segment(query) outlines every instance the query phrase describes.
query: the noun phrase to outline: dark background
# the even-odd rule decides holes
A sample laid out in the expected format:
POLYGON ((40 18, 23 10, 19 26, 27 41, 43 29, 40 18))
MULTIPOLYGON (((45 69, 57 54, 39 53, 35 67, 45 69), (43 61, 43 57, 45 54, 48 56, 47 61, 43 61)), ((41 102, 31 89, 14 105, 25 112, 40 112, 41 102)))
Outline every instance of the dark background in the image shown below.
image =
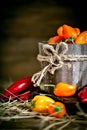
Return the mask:
POLYGON ((31 76, 38 71, 40 71, 40 64, 37 60, 38 48, 38 42, 45 41, 46 41, 52 36, 56 34, 56 31, 58 27, 64 24, 67 24, 74 27, 79 27, 81 31, 87 30, 87 25, 86 4, 84 1, 80 1, 76 3, 76 1, 54 0, 5 0, 1 0, 0 3, 0 80, 3 81, 16 80, 23 77, 27 76, 31 76))

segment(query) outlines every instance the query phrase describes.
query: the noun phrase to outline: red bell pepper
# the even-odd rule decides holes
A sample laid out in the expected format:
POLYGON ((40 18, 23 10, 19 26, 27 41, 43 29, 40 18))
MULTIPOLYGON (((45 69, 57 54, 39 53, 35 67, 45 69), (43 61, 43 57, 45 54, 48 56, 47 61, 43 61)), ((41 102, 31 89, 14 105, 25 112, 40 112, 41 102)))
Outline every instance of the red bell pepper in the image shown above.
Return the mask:
POLYGON ((82 101, 80 102, 87 103, 87 85, 83 87, 78 93, 78 98, 82 101))

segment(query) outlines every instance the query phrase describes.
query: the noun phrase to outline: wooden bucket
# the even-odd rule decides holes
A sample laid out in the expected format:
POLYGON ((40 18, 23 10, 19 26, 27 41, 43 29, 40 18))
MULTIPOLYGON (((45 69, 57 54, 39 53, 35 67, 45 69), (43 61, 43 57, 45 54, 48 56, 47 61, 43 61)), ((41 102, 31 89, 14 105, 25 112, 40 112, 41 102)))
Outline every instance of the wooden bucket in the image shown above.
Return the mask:
MULTIPOLYGON (((57 69, 56 70, 53 75, 52 73, 51 75, 48 71, 44 76, 42 82, 44 84, 48 84, 52 83, 55 84, 62 81, 63 82, 67 83, 74 84, 78 87, 80 87, 80 88, 87 84, 87 55, 86 57, 87 53, 87 44, 79 44, 81 45, 73 44, 67 44, 68 48, 67 53, 66 51, 66 55, 70 55, 77 56, 75 55, 80 56, 82 56, 79 61, 78 58, 76 61, 72 60, 73 61, 69 61, 65 62, 68 64, 68 63, 72 66, 70 67, 65 66, 67 65, 63 65, 61 68, 57 69)), ((45 45, 47 44, 45 43, 38 43, 39 50, 39 54, 43 56, 47 56, 44 54, 43 47, 45 45)), ((46 61, 41 61, 41 69, 42 69, 48 65, 49 63, 46 61)), ((53 46, 55 49, 56 45, 55 43, 55 45, 51 45, 49 46, 53 46)), ((62 46, 61 49, 63 49, 62 46)))

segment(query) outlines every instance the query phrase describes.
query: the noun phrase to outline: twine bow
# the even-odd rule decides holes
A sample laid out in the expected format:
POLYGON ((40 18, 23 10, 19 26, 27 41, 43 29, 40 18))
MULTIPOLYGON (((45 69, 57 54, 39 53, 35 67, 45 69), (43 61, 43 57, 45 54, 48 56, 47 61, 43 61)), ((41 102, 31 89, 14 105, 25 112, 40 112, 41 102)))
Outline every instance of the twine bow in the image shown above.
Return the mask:
POLYGON ((65 55, 65 53, 66 53, 68 49, 68 45, 66 43, 62 42, 61 41, 58 45, 57 43, 55 50, 54 47, 48 44, 44 44, 42 50, 43 48, 44 55, 42 55, 38 54, 37 59, 41 62, 45 61, 46 62, 49 64, 43 68, 40 72, 36 73, 32 76, 32 81, 34 82, 34 86, 39 86, 41 82, 41 81, 47 72, 52 73, 50 74, 54 74, 55 70, 56 70, 60 68, 64 65, 68 65, 66 66, 70 67, 70 64, 67 63, 67 64, 63 61, 66 59, 67 59, 65 55), (60 48, 63 47, 63 50, 60 51, 60 48))

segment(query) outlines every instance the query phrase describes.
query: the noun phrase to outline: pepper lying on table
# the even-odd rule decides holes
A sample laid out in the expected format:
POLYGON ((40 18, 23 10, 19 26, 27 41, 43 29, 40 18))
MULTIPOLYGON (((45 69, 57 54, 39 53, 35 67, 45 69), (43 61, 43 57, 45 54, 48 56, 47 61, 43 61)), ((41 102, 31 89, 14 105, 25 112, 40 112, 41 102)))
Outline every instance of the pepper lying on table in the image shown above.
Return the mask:
POLYGON ((1 100, 12 100, 17 98, 17 99, 21 100, 25 100, 29 98, 30 96, 30 92, 33 91, 34 88, 33 83, 31 80, 31 77, 29 76, 18 80, 11 85, 6 89, 3 91, 0 97, 1 100))
POLYGON ((82 103, 87 103, 87 85, 86 85, 78 92, 78 96, 82 103))

